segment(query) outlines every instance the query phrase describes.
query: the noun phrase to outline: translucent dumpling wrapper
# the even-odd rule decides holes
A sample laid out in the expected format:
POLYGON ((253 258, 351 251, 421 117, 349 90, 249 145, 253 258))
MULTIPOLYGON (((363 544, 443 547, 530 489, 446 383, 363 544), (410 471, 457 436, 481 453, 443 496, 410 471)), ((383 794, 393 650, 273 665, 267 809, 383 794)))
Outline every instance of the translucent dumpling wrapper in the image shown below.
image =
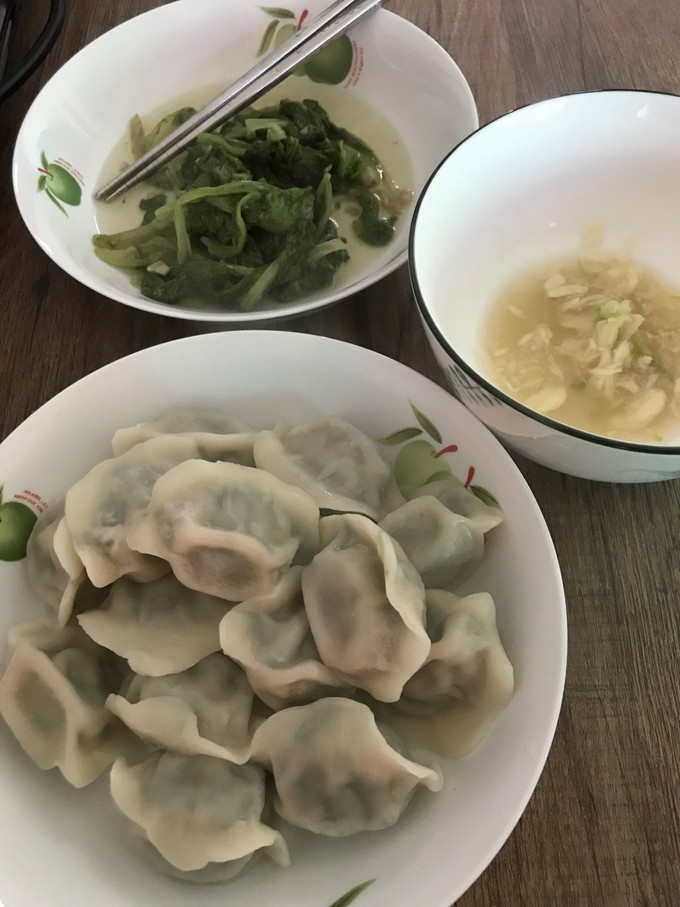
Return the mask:
POLYGON ((78 591, 85 581, 86 577, 85 568, 74 547, 72 538, 64 518, 64 500, 61 499, 48 507, 38 518, 27 543, 26 569, 29 583, 40 599, 56 611, 59 624, 63 627, 70 618, 78 591))
POLYGON ((128 543, 128 535, 148 503, 155 483, 160 476, 179 463, 197 457, 198 451, 195 443, 187 439, 176 437, 162 437, 150 440, 136 446, 126 453, 99 463, 67 492, 65 502, 65 517, 75 548, 93 584, 98 587, 106 586, 126 574, 139 581, 148 581, 162 576, 169 568, 163 561, 131 549, 128 543))
POLYGON ((474 750, 487 735, 498 716, 511 699, 514 687, 513 668, 505 652, 496 627, 496 611, 493 599, 488 593, 476 593, 462 598, 443 590, 430 590, 426 593, 428 631, 432 638, 431 651, 424 665, 406 684, 398 706, 379 711, 379 715, 409 741, 445 756, 460 757, 474 750))
POLYGON ((253 693, 241 668, 222 653, 214 653, 185 671, 160 677, 134 676, 124 690, 124 695, 110 695, 106 702, 107 708, 116 715, 136 734, 149 743, 188 754, 203 754, 241 764, 247 761, 250 749, 253 693))
POLYGON ((175 409, 165 414, 155 421, 142 423, 117 430, 113 438, 112 445, 114 455, 118 456, 127 451, 137 444, 147 440, 165 435, 174 435, 190 439, 196 443, 201 458, 212 461, 223 460, 254 466, 253 445, 256 433, 247 423, 218 410, 175 409))
POLYGON ((459 481, 451 479, 442 479, 431 482, 419 487, 402 489, 409 500, 416 499, 425 495, 436 497, 443 505, 453 512, 468 518, 477 530, 486 533, 500 524, 504 518, 502 509, 494 503, 483 501, 474 492, 467 488, 459 481))
POLYGON ((187 587, 232 601, 239 601, 270 592, 294 560, 306 564, 318 549, 319 508, 308 495, 259 469, 226 462, 191 461, 177 466, 156 482, 146 514, 130 534, 129 543, 136 550, 168 560, 177 579, 187 587))
POLYGON ((265 853, 280 865, 287 866, 290 862, 286 844, 280 833, 260 821, 265 805, 265 776, 261 769, 252 765, 238 765, 208 756, 187 756, 177 753, 159 751, 137 765, 129 765, 124 758, 117 760, 111 771, 111 792, 116 805, 131 822, 134 836, 145 845, 145 851, 157 866, 168 874, 194 881, 214 882, 231 878, 241 871, 256 854, 265 853))
POLYGON ((354 426, 337 417, 331 417, 318 422, 295 426, 279 425, 272 431, 261 432, 255 440, 254 451, 256 465, 276 475, 284 481, 301 488, 311 496, 322 510, 362 513, 376 519, 403 503, 403 498, 395 483, 390 462, 384 458, 375 442, 354 426))
POLYGON ((114 582, 102 607, 79 615, 78 621, 87 634, 96 642, 126 659, 133 671, 140 674, 156 676, 183 671, 220 648, 219 623, 231 605, 220 598, 186 588, 171 573, 159 579, 146 583, 137 583, 125 577, 114 582))
POLYGON ((316 833, 332 836, 342 836, 389 827, 397 821, 408 804, 417 786, 422 785, 431 791, 440 791, 443 778, 438 770, 411 761, 390 745, 381 732, 370 709, 365 705, 345 698, 331 697, 306 705, 286 709, 269 717, 255 733, 253 740, 253 757, 271 769, 276 785, 275 809, 288 822, 316 833))
POLYGON ((484 534, 470 519, 452 511, 432 495, 424 495, 406 503, 385 517, 379 524, 381 528, 398 541, 408 558, 419 573, 426 588, 447 588, 457 580, 459 581, 480 562, 484 549, 484 534))
POLYGON ((91 640, 77 627, 58 628, 36 621, 17 626, 8 634, 9 658, 7 668, 0 682, 0 713, 26 753, 43 771, 57 767, 69 783, 79 788, 91 783, 120 755, 131 751, 136 742, 130 733, 105 707, 106 696, 119 682, 114 665, 101 658, 91 640))
POLYGON ((405 682, 421 667, 430 652, 430 640, 425 629, 424 587, 421 579, 397 542, 368 518, 357 513, 323 517, 320 522, 320 535, 323 548, 303 571, 302 584, 305 606, 313 636, 323 663, 348 682, 368 692, 376 699, 389 702, 399 699, 405 682))
POLYGON ((302 567, 292 567, 283 577, 277 587, 268 595, 244 601, 226 614, 220 625, 220 638, 223 651, 243 667, 253 690, 262 701, 275 710, 335 693, 348 685, 322 663, 311 632, 302 596, 301 583, 302 567))

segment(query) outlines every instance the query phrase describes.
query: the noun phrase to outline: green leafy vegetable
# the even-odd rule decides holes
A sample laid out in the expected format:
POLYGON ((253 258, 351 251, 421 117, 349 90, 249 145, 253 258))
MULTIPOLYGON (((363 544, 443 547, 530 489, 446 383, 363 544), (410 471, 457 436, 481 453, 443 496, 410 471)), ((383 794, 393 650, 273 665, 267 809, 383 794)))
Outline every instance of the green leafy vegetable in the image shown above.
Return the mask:
MULTIPOLYGON (((410 198, 395 187, 372 150, 359 138, 332 123, 324 109, 315 101, 296 102, 285 100, 273 107, 244 110, 212 133, 200 135, 188 148, 153 176, 153 190, 139 205, 143 216, 139 227, 116 234, 93 236, 96 255, 113 266, 127 268, 143 294, 157 301, 186 306, 210 305, 245 311, 254 309, 265 295, 271 300, 287 303, 331 285, 338 269, 349 258, 346 242, 331 215, 343 199, 360 209, 351 229, 363 242, 380 246, 392 240, 398 209, 410 198)), ((147 135, 138 116, 129 123, 133 153, 142 155, 194 112, 192 108, 183 108, 163 118, 147 135)))
POLYGON ((375 882, 375 878, 364 882, 356 886, 347 892, 342 896, 331 904, 330 907, 346 907, 355 901, 358 896, 366 889, 375 882))

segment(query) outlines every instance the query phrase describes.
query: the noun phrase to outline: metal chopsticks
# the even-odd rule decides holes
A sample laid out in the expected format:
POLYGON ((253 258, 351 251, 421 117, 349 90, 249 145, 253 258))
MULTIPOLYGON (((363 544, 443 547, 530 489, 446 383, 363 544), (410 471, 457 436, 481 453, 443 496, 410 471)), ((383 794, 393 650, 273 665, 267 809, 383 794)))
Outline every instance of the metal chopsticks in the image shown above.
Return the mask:
POLYGON ((188 119, 150 150, 95 193, 97 200, 110 200, 125 192, 146 178, 178 154, 199 134, 213 129, 258 98, 270 88, 282 81, 290 72, 349 28, 363 16, 380 6, 382 0, 336 0, 305 27, 297 32, 238 79, 225 91, 188 119))

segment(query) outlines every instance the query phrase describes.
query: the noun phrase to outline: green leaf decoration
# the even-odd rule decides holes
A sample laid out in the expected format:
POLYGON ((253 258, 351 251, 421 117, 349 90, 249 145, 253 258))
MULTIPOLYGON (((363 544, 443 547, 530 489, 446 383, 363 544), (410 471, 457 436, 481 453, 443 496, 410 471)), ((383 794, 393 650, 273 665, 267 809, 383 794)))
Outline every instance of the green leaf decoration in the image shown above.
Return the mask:
POLYGON ((45 191, 47 195, 50 199, 59 209, 64 215, 68 217, 68 214, 64 207, 63 207, 50 190, 49 187, 45 187, 45 191))
POLYGON ((386 445, 395 445, 404 443, 422 434, 420 429, 413 427, 408 427, 393 432, 383 437, 378 439, 378 442, 386 445))
POLYGON ((347 907, 368 887, 375 882, 375 878, 364 882, 356 886, 347 892, 342 896, 331 904, 330 907, 347 907))
POLYGON ((425 485, 439 481, 449 481, 455 484, 463 484, 459 477, 449 470, 443 469, 442 470, 433 474, 426 480, 425 485))
POLYGON ((44 152, 45 151, 41 151, 40 158, 43 169, 47 170, 49 163, 44 152))
POLYGON ((260 9, 267 14, 275 18, 282 19, 295 19, 296 17, 295 13, 285 8, 273 7, 260 6, 260 9))
POLYGON ((45 174, 41 174, 37 182, 36 192, 40 192, 44 190, 46 185, 47 177, 45 174))
POLYGON ((277 28, 279 23, 277 19, 273 19, 267 27, 264 33, 259 47, 255 56, 261 56, 269 50, 277 28))
POLYGON ((442 436, 436 427, 427 416, 424 415, 413 403, 409 401, 414 414, 419 423, 427 434, 440 444, 442 443, 442 436))
POLYGON ((502 510, 501 506, 497 499, 486 489, 481 486, 473 485, 469 488, 477 498, 489 506, 502 510))

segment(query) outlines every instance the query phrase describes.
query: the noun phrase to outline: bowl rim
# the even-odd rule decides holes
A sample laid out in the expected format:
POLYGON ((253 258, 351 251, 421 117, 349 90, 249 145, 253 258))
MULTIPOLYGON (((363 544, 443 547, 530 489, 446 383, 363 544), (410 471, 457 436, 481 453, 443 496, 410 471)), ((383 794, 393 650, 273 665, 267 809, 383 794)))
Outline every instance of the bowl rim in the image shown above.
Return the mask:
POLYGON ((476 372, 455 350, 453 346, 438 326, 426 302, 418 280, 415 258, 415 245, 419 216, 425 198, 438 174, 462 146, 496 123, 528 109, 553 104, 567 99, 612 94, 633 94, 657 97, 670 97, 680 100, 680 94, 669 91, 628 88, 605 88, 601 89, 588 89, 555 96, 515 107, 493 118, 460 141, 440 163, 430 176, 417 201, 413 214, 409 233, 408 252, 408 265, 411 284, 418 309, 429 329, 450 358, 475 382, 493 397, 523 415, 556 431, 590 443, 621 451, 669 456, 680 456, 680 445, 666 445, 628 441, 602 436, 561 422, 528 407, 507 394, 476 372))
MULTIPOLYGON (((14 143, 12 158, 12 185, 15 201, 24 225, 46 255, 70 276, 102 297, 151 314, 184 320, 210 323, 243 325, 281 321, 311 314, 350 298, 381 281, 407 262, 409 246, 409 233, 405 232, 402 249, 395 249, 391 257, 380 267, 358 275, 348 286, 329 286, 320 298, 313 300, 306 296, 292 302, 250 312, 235 310, 207 311, 162 303, 140 295, 134 296, 134 287, 124 290, 111 286, 104 290, 101 281, 83 266, 60 254, 55 255, 49 242, 29 223, 30 218, 19 183, 19 158, 27 121, 29 122, 35 106, 54 81, 62 76, 63 71, 73 69, 84 52, 91 53, 92 46, 107 39, 115 31, 138 27, 132 24, 143 19, 150 23, 160 16, 167 15, 167 7, 160 6, 140 13, 122 21, 85 44, 52 74, 31 103, 22 121, 14 143)), ((381 7, 376 12, 385 20, 388 16, 394 24, 397 20, 411 38, 422 42, 430 53, 445 61, 458 85, 470 128, 474 132, 479 126, 479 115, 473 92, 462 70, 445 48, 423 29, 403 16, 381 7)), ((201 0, 177 0, 173 7, 182 6, 193 11, 201 0)), ((203 6, 215 6, 208 0, 203 0, 203 6)), ((257 0, 252 0, 252 5, 257 7, 257 0)), ((414 204, 411 217, 416 213, 414 204)))

